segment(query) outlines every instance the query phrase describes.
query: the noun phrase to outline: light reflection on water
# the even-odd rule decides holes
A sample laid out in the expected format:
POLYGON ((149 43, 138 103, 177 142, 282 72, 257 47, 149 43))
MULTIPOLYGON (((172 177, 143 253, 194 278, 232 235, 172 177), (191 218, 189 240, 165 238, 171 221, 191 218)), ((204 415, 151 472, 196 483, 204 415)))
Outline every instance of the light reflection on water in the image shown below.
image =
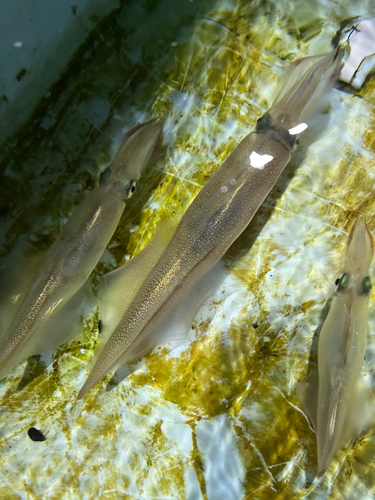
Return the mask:
MULTIPOLYGON (((374 231, 373 168, 373 105, 336 90, 327 131, 301 157, 296 156, 249 227, 228 252, 225 261, 230 274, 222 286, 202 308, 185 344, 157 350, 139 363, 131 377, 107 392, 108 378, 79 403, 74 399, 86 376, 97 335, 95 316, 87 316, 81 336, 69 345, 29 363, 25 385, 19 387, 25 363, 0 385, 2 410, 0 434, 0 498, 187 498, 192 500, 309 498, 314 500, 372 498, 375 487, 372 431, 361 437, 351 449, 342 453, 320 485, 311 485, 316 468, 315 436, 298 406, 294 384, 305 377, 314 335, 323 320, 322 312, 332 292, 332 279, 339 269, 348 228, 359 211, 367 212, 370 228, 374 231), (38 426, 47 437, 46 443, 33 443, 27 436, 28 427, 38 426)), ((118 41, 112 32, 83 75, 73 77, 80 83, 78 95, 64 94, 66 111, 48 110, 58 125, 26 151, 12 154, 7 165, 10 214, 2 227, 4 250, 9 251, 20 235, 29 230, 57 234, 60 225, 109 159, 111 140, 136 123, 156 115, 166 117, 165 147, 155 165, 142 178, 105 257, 96 270, 95 277, 124 261, 124 255, 134 256, 151 240, 157 221, 175 211, 182 214, 207 179, 268 108, 285 59, 325 51, 341 20, 366 11, 366 4, 352 6, 339 2, 298 2, 292 6, 279 1, 266 12, 263 4, 219 2, 164 56, 153 64, 147 77, 140 75, 131 88, 124 88, 126 57, 131 42, 124 43, 122 54, 112 50, 113 64, 105 64, 109 49, 118 41)), ((373 378, 374 312, 371 308, 367 357, 365 371, 373 378)), ((140 50, 131 54, 140 66, 145 64, 140 50)), ((51 244, 47 236, 38 238, 36 246, 51 244)))

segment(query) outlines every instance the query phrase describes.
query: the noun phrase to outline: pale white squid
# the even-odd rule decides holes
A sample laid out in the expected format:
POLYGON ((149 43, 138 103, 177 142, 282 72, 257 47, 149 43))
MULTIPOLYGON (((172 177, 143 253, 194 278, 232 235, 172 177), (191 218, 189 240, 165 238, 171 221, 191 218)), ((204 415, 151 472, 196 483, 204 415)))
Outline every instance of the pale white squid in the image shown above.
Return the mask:
POLYGON ((7 328, 0 333, 0 377, 5 376, 14 365, 31 355, 56 347, 67 340, 67 332, 63 325, 76 307, 73 298, 85 283, 102 255, 116 228, 125 207, 125 202, 133 193, 142 171, 161 145, 163 123, 154 121, 136 127, 127 133, 111 164, 101 176, 99 185, 90 192, 75 209, 41 262, 35 279, 27 292, 22 294, 17 311, 7 328))
POLYGON ((367 338, 369 297, 372 288, 369 271, 374 252, 374 240, 368 229, 363 216, 359 216, 352 227, 347 244, 343 271, 335 281, 335 291, 330 309, 321 331, 318 344, 318 376, 312 374, 306 383, 297 385, 297 394, 303 408, 309 416, 315 428, 318 454, 318 478, 322 476, 338 453, 351 439, 355 439, 368 423, 366 419, 366 390, 359 378, 364 358, 367 338))

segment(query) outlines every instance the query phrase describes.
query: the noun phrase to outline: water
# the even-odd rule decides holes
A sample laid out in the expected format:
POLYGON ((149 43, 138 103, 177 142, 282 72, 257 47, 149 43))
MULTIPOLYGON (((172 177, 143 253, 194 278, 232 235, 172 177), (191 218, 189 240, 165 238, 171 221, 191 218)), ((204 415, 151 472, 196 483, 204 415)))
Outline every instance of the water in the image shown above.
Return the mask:
MULTIPOLYGON (((375 230, 373 189, 374 153, 373 80, 369 81, 358 97, 340 89, 333 92, 325 134, 302 135, 300 148, 246 231, 228 251, 225 260, 229 273, 225 282, 202 307, 185 342, 163 347, 145 356, 131 376, 116 386, 108 375, 78 404, 75 396, 86 378, 98 337, 97 310, 90 301, 82 319, 82 331, 71 344, 18 365, 0 385, 0 498, 167 499, 353 499, 374 497, 375 479, 373 474, 375 442, 371 429, 338 456, 321 483, 310 486, 317 468, 315 436, 297 401, 294 384, 305 378, 309 361, 314 363, 314 339, 324 319, 323 312, 340 268, 348 231, 359 212, 366 213, 370 229, 375 230), (26 433, 33 426, 46 436, 45 442, 33 442, 26 433)), ((354 6, 343 2, 250 2, 238 0, 203 4, 188 2, 177 9, 173 2, 123 6, 100 24, 36 114, 22 131, 2 146, 1 247, 4 259, 24 233, 31 238, 34 253, 48 247, 75 205, 109 163, 114 142, 136 123, 158 116, 166 118, 164 148, 153 166, 143 175, 114 236, 92 278, 94 292, 98 276, 136 255, 151 239, 160 218, 184 212, 209 177, 270 106, 273 92, 287 60, 327 51, 342 21, 357 15, 374 15, 366 1, 354 6)), ((364 373, 373 379, 375 313, 370 300, 370 326, 364 373)))

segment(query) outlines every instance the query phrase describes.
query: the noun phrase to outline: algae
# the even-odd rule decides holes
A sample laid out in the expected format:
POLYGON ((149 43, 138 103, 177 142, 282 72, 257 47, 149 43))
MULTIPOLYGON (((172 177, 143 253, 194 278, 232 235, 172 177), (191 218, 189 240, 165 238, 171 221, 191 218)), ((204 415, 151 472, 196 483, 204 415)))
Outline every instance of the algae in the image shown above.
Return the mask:
MULTIPOLYGON (((133 367, 131 375, 119 385, 108 375, 79 403, 75 398, 88 372, 98 338, 96 308, 84 315, 79 337, 50 354, 34 357, 14 369, 0 384, 1 411, 0 418, 0 498, 78 498, 139 499, 148 498, 205 499, 349 499, 374 495, 374 437, 371 429, 341 453, 319 485, 312 483, 316 469, 315 434, 298 404, 294 387, 316 363, 316 341, 341 263, 348 230, 359 212, 368 214, 368 224, 373 231, 374 115, 370 79, 359 97, 335 90, 330 110, 330 122, 323 136, 306 139, 250 225, 225 255, 228 277, 199 313, 184 344, 160 346, 133 367), (31 426, 37 426, 47 438, 45 443, 32 443, 26 433, 31 426)), ((286 61, 327 50, 342 21, 360 13, 371 15, 365 3, 355 7, 338 2, 260 2, 239 0, 205 4, 200 13, 183 10, 173 32, 166 33, 158 45, 141 44, 147 26, 139 26, 146 12, 151 22, 167 2, 145 2, 140 11, 126 2, 96 30, 33 118, 15 138, 2 164, 1 236, 2 254, 7 254, 25 231, 33 252, 44 252, 86 190, 92 188, 100 171, 110 162, 112 142, 138 122, 157 116, 166 118, 164 146, 153 166, 143 175, 106 252, 92 276, 94 288, 99 276, 136 255, 152 238, 160 218, 183 213, 204 184, 272 103, 272 95, 286 61)), ((363 372, 373 378, 375 314, 371 312, 368 350, 363 372)), ((161 20, 155 33, 164 33, 161 20)))

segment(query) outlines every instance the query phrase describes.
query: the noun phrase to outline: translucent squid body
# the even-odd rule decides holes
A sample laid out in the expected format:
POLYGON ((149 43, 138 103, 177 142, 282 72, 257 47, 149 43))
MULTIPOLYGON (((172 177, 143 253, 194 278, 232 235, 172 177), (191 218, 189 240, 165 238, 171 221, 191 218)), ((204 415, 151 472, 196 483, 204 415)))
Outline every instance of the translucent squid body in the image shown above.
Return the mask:
POLYGON ((338 50, 321 56, 301 59, 288 66, 279 84, 274 105, 258 122, 256 130, 246 136, 201 190, 179 222, 167 221, 157 233, 151 249, 147 248, 128 264, 108 275, 104 280, 101 312, 107 343, 101 346, 101 351, 91 372, 77 398, 82 398, 104 375, 158 344, 165 330, 164 321, 169 317, 178 319, 175 323, 181 331, 183 324, 188 330, 200 305, 214 285, 216 270, 209 273, 230 246, 246 227, 274 185, 290 158, 291 151, 295 148, 297 135, 307 127, 305 122, 311 112, 319 106, 322 96, 331 90, 340 72, 342 53, 338 50), (116 313, 109 314, 106 305, 116 308, 116 313), (115 299, 119 296, 126 297, 121 303, 115 299))
POLYGON ((46 254, 35 280, 27 293, 23 293, 18 309, 7 328, 0 335, 0 377, 6 375, 13 366, 30 355, 42 352, 57 346, 67 340, 65 324, 76 304, 71 300, 84 284, 99 260, 110 240, 116 228, 125 207, 125 202, 134 192, 137 180, 144 168, 161 144, 163 123, 153 121, 137 127, 127 133, 109 168, 101 176, 99 186, 93 189, 75 209, 55 241, 46 254))
POLYGON ((366 408, 368 404, 368 395, 359 378, 364 358, 367 337, 368 319, 368 305, 371 286, 369 271, 374 252, 374 242, 365 222, 365 218, 361 216, 356 219, 349 236, 346 249, 344 270, 335 282, 336 288, 331 307, 320 334, 318 346, 318 377, 313 375, 309 378, 307 383, 297 385, 297 394, 303 407, 308 414, 315 428, 318 454, 318 478, 322 476, 341 448, 347 444, 350 439, 355 439, 368 424, 366 408))

